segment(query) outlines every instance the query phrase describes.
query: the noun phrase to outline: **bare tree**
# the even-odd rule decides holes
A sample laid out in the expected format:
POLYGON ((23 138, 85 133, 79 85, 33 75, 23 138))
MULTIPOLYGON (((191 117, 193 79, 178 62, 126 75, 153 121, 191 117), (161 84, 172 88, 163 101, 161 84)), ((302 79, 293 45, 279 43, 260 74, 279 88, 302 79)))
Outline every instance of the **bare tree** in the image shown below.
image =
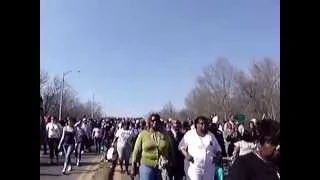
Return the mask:
POLYGON ((184 121, 194 120, 196 116, 197 115, 185 108, 183 109, 182 109, 178 112, 178 116, 179 120, 184 121))
POLYGON ((253 63, 248 74, 237 69, 225 59, 218 59, 215 63, 208 66, 203 69, 203 73, 197 78, 196 86, 188 95, 185 100, 185 105, 187 110, 196 114, 209 115, 215 111, 220 117, 225 118, 225 119, 238 112, 242 112, 251 117, 261 118, 263 114, 274 119, 280 120, 280 72, 279 63, 269 58, 263 58, 265 59, 253 63))
POLYGON ((160 112, 160 116, 166 119, 172 118, 176 118, 177 117, 177 113, 171 101, 168 102, 168 103, 164 105, 160 112))
MULTIPOLYGON (((91 103, 82 103, 76 96, 76 91, 66 82, 65 82, 63 91, 62 112, 62 118, 64 119, 68 116, 77 118, 81 118, 84 114, 85 115, 89 116, 91 113, 91 103)), ((59 107, 61 91, 62 83, 61 79, 59 77, 55 77, 50 82, 48 79, 46 86, 44 86, 42 90, 43 104, 43 113, 46 114, 53 115, 57 117, 59 113, 59 107)), ((102 109, 101 105, 97 102, 95 102, 94 106, 95 108, 94 113, 94 117, 99 118, 102 116, 102 109)))
POLYGON ((197 79, 197 84, 196 88, 192 90, 191 94, 186 98, 186 106, 194 110, 191 110, 198 114, 200 113, 205 115, 209 115, 213 112, 220 112, 226 116, 230 115, 232 112, 232 100, 234 96, 235 82, 235 75, 237 71, 235 67, 229 63, 228 59, 220 58, 213 64, 209 65, 203 69, 203 73, 197 79))
POLYGON ((260 102, 260 110, 261 112, 266 114, 270 117, 274 119, 278 119, 280 115, 280 71, 279 64, 269 58, 264 58, 264 59, 253 64, 253 67, 252 67, 250 72, 254 82, 255 83, 257 84, 256 87, 258 90, 260 102))
POLYGON ((43 70, 40 70, 40 91, 42 89, 44 85, 48 83, 49 79, 49 76, 47 72, 43 70))

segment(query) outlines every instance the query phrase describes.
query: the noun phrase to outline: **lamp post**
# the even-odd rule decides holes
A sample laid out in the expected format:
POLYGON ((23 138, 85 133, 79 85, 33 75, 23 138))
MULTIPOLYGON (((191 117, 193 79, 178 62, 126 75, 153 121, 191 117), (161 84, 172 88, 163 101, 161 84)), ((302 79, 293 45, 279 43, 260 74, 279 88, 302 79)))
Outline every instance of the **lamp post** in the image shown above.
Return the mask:
MULTIPOLYGON (((72 72, 72 70, 68 70, 70 71, 63 72, 62 77, 62 82, 60 96, 59 111, 59 121, 61 120, 62 116, 62 104, 63 98, 64 86, 65 76, 72 72)), ((80 73, 80 70, 76 71, 79 73, 80 73)))

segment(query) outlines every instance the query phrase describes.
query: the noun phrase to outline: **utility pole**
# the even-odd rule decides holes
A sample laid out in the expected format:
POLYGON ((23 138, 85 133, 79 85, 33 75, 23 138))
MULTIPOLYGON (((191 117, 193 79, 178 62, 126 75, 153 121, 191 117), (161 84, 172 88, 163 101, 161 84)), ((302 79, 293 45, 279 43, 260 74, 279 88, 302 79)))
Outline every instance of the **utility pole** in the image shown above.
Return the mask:
MULTIPOLYGON (((71 69, 70 71, 64 72, 63 72, 62 76, 62 80, 60 96, 59 111, 59 121, 61 120, 62 116, 62 110, 63 94, 64 90, 65 76, 73 71, 71 69)), ((79 69, 77 72, 80 73, 79 69)))

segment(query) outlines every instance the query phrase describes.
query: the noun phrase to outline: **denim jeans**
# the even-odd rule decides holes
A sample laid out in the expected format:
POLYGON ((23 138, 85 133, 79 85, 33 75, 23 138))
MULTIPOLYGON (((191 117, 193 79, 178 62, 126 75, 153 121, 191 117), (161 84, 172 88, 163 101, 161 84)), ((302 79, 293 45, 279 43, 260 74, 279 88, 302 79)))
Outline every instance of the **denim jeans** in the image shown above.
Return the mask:
POLYGON ((147 165, 141 164, 139 170, 139 174, 140 180, 161 180, 162 176, 161 178, 161 171, 158 169, 147 165))
POLYGON ((94 139, 96 148, 96 154, 100 154, 101 150, 101 146, 102 140, 101 138, 96 138, 94 139))
POLYGON ((65 168, 69 165, 71 165, 71 155, 74 149, 74 144, 65 144, 64 143, 63 148, 65 154, 65 158, 64 167, 65 168))
POLYGON ((81 151, 84 150, 84 143, 82 142, 78 142, 75 148, 76 148, 75 151, 75 156, 79 162, 81 159, 81 151))
POLYGON ((50 157, 51 161, 54 157, 55 155, 58 160, 58 154, 59 152, 58 147, 59 139, 57 138, 48 138, 48 142, 50 154, 50 157))

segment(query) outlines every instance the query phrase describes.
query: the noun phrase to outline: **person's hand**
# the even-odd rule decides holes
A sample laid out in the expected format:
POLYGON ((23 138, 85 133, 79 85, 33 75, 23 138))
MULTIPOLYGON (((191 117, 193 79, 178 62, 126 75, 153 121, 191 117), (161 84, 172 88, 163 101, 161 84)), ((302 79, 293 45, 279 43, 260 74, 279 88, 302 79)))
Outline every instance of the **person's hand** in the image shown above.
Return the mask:
POLYGON ((188 153, 186 157, 187 160, 193 163, 194 163, 194 158, 188 153))

